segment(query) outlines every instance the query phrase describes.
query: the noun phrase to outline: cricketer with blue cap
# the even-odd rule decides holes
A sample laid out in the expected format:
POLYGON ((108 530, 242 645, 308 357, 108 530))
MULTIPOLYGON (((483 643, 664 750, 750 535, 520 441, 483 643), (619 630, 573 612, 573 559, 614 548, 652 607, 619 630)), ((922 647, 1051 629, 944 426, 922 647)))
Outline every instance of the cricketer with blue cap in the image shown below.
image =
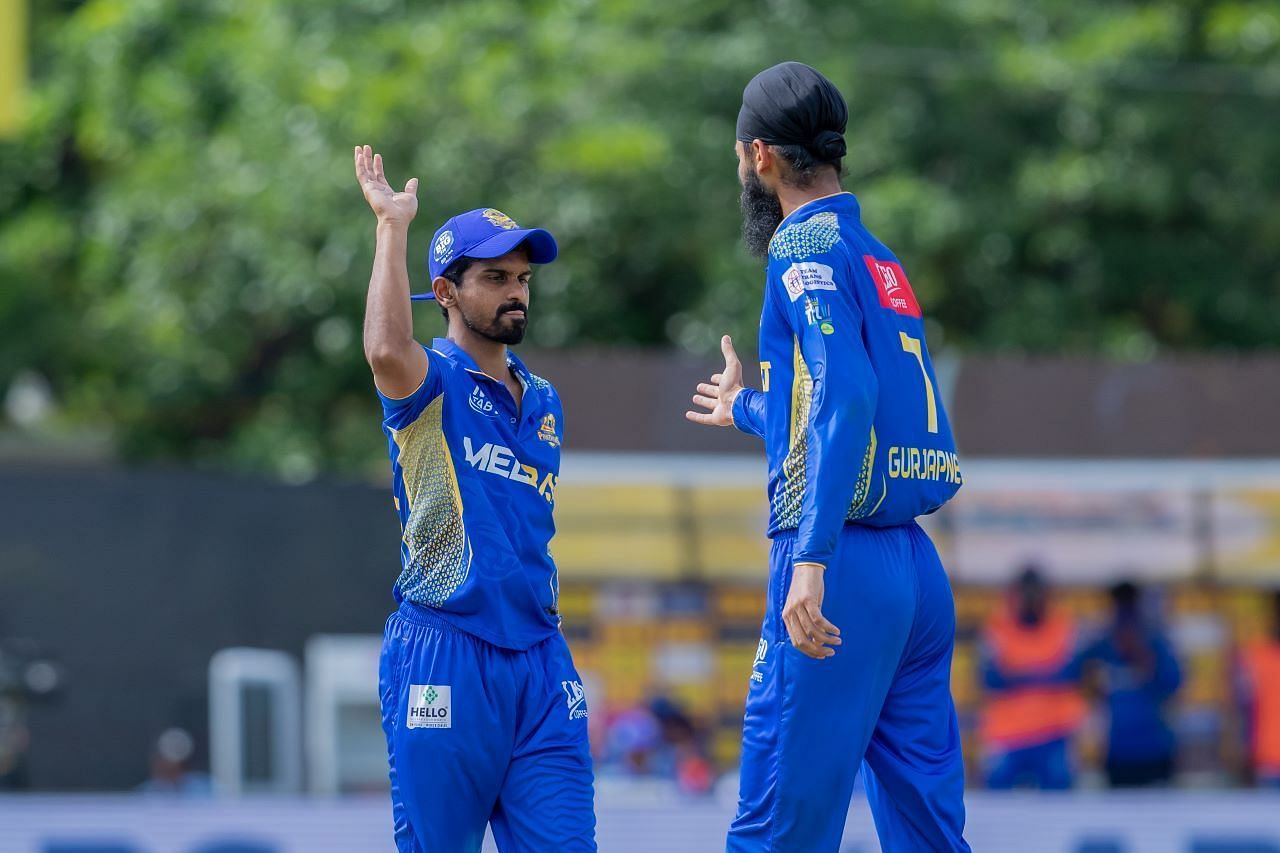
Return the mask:
POLYGON ((429 250, 430 292, 411 297, 406 257, 409 226, 417 211, 417 178, 396 193, 385 179, 382 158, 365 145, 355 149, 355 173, 379 224, 364 325, 364 346, 382 408, 393 474, 393 499, 401 523, 400 572, 393 589, 399 607, 386 622, 380 669, 380 697, 389 758, 395 837, 400 852, 479 851, 488 824, 500 850, 594 851, 593 773, 588 745, 586 695, 559 626, 557 570, 550 553, 564 414, 554 387, 527 369, 508 347, 522 341, 527 325, 532 265, 553 262, 558 248, 549 231, 523 228, 501 211, 486 207, 452 217, 435 233, 429 250), (426 346, 414 340, 411 299, 435 299, 447 319, 447 335, 426 346))

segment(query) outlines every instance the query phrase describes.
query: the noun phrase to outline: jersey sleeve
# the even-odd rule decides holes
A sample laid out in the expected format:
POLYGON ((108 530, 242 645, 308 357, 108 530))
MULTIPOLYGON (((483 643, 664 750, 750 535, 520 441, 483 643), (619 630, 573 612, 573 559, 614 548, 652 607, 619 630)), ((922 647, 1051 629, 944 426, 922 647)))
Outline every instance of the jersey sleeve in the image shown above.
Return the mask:
POLYGON ((552 410, 556 418, 557 428, 559 432, 557 447, 562 447, 567 435, 564 414, 563 402, 555 388, 551 385, 550 390, 550 397, 552 410))
POLYGON ((765 406, 766 394, 751 388, 743 388, 734 400, 732 411, 733 425, 742 432, 762 438, 765 432, 765 406))
POLYGON ((838 248, 794 263, 772 262, 769 286, 778 288, 774 296, 786 317, 811 380, 806 440, 805 484, 793 561, 829 564, 854 497, 869 447, 879 384, 862 339, 863 318, 854 294, 855 271, 845 254, 838 248))
POLYGON ((419 387, 405 398, 390 398, 374 387, 382 406, 384 422, 393 429, 401 429, 413 423, 427 406, 431 402, 442 393, 443 387, 444 358, 425 345, 421 344, 428 358, 428 369, 419 387))

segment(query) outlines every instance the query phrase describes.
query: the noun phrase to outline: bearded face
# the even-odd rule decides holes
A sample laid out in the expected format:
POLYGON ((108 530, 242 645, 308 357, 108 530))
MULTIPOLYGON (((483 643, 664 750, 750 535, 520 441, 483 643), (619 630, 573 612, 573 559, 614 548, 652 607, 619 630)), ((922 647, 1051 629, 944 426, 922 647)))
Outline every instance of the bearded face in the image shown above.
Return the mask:
POLYGON ((525 248, 518 248, 503 256, 491 259, 478 259, 471 261, 454 290, 455 301, 450 310, 456 310, 465 326, 478 336, 505 345, 517 345, 523 340, 528 324, 529 284, 532 271, 525 248))
POLYGON ((777 194, 766 186, 744 156, 740 146, 739 151, 740 162, 739 176, 742 187, 740 206, 743 217, 743 238, 749 251, 753 256, 763 259, 767 258, 769 243, 784 217, 781 204, 777 194))
MULTIPOLYGON (((510 300, 493 309, 493 313, 486 316, 473 317, 459 299, 459 308, 462 319, 467 328, 484 338, 506 345, 517 345, 523 340, 527 327, 527 305, 518 300, 510 300)), ((481 309, 485 312, 490 309, 481 309)))

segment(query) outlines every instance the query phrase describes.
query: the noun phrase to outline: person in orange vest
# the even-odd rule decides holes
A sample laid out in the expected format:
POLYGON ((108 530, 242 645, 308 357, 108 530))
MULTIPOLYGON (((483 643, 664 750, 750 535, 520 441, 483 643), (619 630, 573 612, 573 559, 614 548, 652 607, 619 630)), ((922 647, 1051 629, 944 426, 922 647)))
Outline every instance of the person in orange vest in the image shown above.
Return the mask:
POLYGON ((1007 789, 1024 784, 1047 790, 1070 789, 1073 780, 1068 745, 1088 711, 1078 688, 1080 674, 1077 652, 1077 633, 1073 618, 1051 603, 1047 584, 1035 566, 1026 567, 1011 586, 1005 604, 992 615, 985 628, 982 646, 982 673, 986 696, 980 719, 980 733, 987 765, 986 784, 993 789, 1007 789))
POLYGON ((1280 591, 1276 591, 1272 598, 1272 623, 1267 635, 1247 645, 1242 651, 1240 665, 1244 691, 1249 761, 1257 785, 1268 787, 1280 787, 1280 591))

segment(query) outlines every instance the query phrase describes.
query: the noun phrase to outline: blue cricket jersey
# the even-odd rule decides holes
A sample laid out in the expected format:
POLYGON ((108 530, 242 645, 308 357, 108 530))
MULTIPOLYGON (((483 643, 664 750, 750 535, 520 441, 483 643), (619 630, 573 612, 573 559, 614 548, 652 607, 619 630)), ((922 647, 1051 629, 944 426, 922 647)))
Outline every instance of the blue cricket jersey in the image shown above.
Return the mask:
POLYGON ((513 353, 507 362, 524 387, 519 413, 504 383, 482 372, 471 357, 450 340, 437 338, 426 351, 430 366, 422 385, 405 399, 392 399, 380 394, 393 473, 393 494, 402 527, 401 572, 395 586, 396 598, 427 607, 452 626, 503 648, 526 649, 556 632, 557 626, 558 573, 548 548, 554 532, 553 510, 559 471, 563 411, 557 394, 549 382, 530 373, 513 353))
POLYGON ((764 438, 769 468, 770 537, 785 529, 798 531, 792 561, 829 563, 842 525, 849 521, 872 526, 899 525, 937 509, 953 496, 962 483, 953 438, 925 341, 921 310, 906 276, 894 255, 863 227, 855 195, 842 193, 804 204, 783 221, 770 244, 759 348, 763 392, 746 389, 734 400, 733 415, 737 428, 764 438))

